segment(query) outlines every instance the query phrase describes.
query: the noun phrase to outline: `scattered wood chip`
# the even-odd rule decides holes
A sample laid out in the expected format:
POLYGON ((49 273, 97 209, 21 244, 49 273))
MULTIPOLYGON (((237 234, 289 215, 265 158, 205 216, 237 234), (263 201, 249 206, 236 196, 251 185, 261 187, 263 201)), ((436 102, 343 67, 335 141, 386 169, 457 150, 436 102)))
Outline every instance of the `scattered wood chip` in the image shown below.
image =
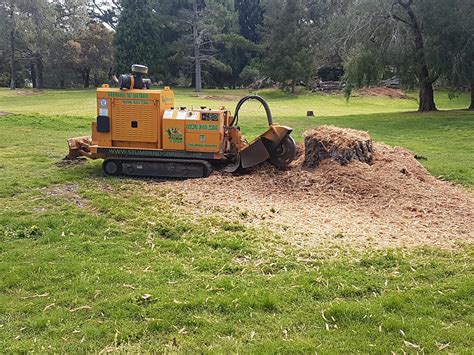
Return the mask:
POLYGON ((450 346, 450 343, 443 344, 443 343, 436 342, 436 345, 439 351, 440 351, 444 350, 450 346))
POLYGON ((85 305, 87 306, 82 306, 77 308, 71 309, 68 311, 72 313, 83 310, 91 310, 92 308, 92 307, 85 305))
POLYGON ((418 345, 405 340, 404 339, 404 344, 406 347, 410 347, 414 349, 420 349, 420 346, 418 345))
POLYGON ((48 305, 43 309, 43 313, 46 312, 46 311, 56 305, 54 304, 56 303, 53 303, 48 305))
POLYGON ((44 297, 48 297, 49 295, 49 293, 45 293, 41 294, 38 294, 30 296, 20 297, 23 299, 39 298, 44 297))

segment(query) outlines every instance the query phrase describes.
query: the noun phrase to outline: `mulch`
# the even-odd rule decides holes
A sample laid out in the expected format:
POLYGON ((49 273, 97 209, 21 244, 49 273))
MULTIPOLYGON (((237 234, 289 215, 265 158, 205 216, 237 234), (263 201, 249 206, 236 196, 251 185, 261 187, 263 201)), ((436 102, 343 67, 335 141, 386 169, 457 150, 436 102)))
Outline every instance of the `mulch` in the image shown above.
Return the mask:
MULTIPOLYGON (((342 247, 378 248, 432 246, 451 248, 463 243, 472 243, 474 239, 474 197, 471 192, 455 184, 439 180, 433 176, 415 159, 414 154, 403 148, 374 143, 371 164, 356 159, 344 165, 333 159, 323 159, 315 169, 305 168, 304 146, 299 145, 299 155, 287 171, 279 170, 269 164, 265 164, 245 174, 235 176, 219 171, 206 180, 197 180, 154 182, 146 185, 149 193, 161 194, 164 187, 169 187, 173 193, 182 194, 187 208, 199 215, 207 215, 211 212, 226 218, 236 218, 249 225, 263 225, 282 235, 290 242, 305 247, 326 247, 336 245, 342 247), (240 218, 236 211, 244 211, 240 218)), ((345 147, 350 146, 347 137, 353 136, 370 140, 367 133, 328 127, 323 127, 321 132, 312 131, 310 135, 335 134, 333 139, 345 147)))

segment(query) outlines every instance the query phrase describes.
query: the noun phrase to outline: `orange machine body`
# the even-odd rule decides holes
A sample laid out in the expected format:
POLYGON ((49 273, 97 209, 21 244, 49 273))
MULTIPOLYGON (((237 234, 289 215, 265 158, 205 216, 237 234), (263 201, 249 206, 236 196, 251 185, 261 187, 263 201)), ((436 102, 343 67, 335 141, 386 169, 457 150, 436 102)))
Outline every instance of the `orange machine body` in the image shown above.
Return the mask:
POLYGON ((111 156, 174 157, 219 160, 224 159, 225 143, 224 137, 226 128, 232 118, 230 112, 224 109, 219 110, 174 108, 174 92, 166 86, 163 90, 123 90, 105 87, 97 89, 97 120, 92 123, 92 139, 89 146, 91 157, 104 158, 111 156))
MULTIPOLYGON (((296 156, 296 145, 290 136, 291 128, 273 123, 271 112, 266 102, 259 96, 247 96, 241 99, 236 108, 235 117, 225 108, 214 110, 203 107, 199 109, 181 107, 175 108, 174 93, 168 86, 162 90, 111 88, 105 85, 97 90, 97 118, 92 124, 92 135, 87 137, 72 138, 68 140, 69 152, 67 159, 73 159, 83 156, 93 159, 104 159, 102 166, 105 173, 112 176, 119 175, 146 177, 208 177, 216 165, 224 165, 227 171, 234 172, 240 169, 246 169, 267 161, 280 168, 286 168, 296 156), (269 126, 267 131, 249 143, 244 139, 237 124, 239 110, 246 101, 255 99, 261 102, 266 111, 269 126)), ((121 75, 121 86, 133 87, 134 76, 121 75)), ((142 70, 141 66, 135 65, 135 70, 142 70)))

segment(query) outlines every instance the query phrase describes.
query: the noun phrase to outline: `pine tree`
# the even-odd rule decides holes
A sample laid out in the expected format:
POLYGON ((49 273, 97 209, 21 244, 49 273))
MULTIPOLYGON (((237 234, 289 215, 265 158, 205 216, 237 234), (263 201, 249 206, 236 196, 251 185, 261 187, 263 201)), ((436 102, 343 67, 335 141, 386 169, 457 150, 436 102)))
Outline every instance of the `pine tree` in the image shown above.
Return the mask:
POLYGON ((239 21, 240 33, 243 37, 255 43, 259 42, 261 38, 259 31, 259 27, 263 24, 263 10, 259 0, 235 0, 235 7, 238 12, 239 17, 239 21))
POLYGON ((159 43, 156 30, 157 26, 155 12, 154 14, 151 0, 121 0, 122 10, 120 15, 114 42, 115 48, 115 59, 118 73, 129 72, 132 64, 141 64, 153 67, 155 63, 154 55, 159 43))
POLYGON ((291 91, 295 93, 295 85, 298 80, 305 80, 314 73, 314 26, 305 0, 268 0, 264 2, 266 11, 264 19, 263 40, 265 51, 264 63, 267 72, 272 79, 282 82, 291 80, 291 91))

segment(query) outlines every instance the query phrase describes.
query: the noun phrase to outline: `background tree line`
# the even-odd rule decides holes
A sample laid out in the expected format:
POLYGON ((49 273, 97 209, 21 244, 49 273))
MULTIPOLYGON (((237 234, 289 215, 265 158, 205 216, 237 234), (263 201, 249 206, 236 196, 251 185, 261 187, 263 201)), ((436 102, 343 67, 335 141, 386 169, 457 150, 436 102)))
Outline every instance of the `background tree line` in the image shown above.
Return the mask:
MULTIPOLYGON (((356 87, 379 84, 382 79, 393 76, 400 77, 404 86, 420 89, 419 111, 436 110, 432 87, 439 83, 453 88, 474 87, 474 2, 468 0, 173 0, 0 0, 0 85, 14 88, 32 84, 34 88, 96 86, 109 80, 112 74, 128 72, 132 63, 148 64, 153 81, 171 85, 193 86, 198 91, 205 87, 241 87, 264 78, 280 83, 287 90, 294 91, 297 85, 314 80, 320 67, 343 68, 348 95, 356 87)), ((474 97, 470 108, 474 109, 474 97)))

